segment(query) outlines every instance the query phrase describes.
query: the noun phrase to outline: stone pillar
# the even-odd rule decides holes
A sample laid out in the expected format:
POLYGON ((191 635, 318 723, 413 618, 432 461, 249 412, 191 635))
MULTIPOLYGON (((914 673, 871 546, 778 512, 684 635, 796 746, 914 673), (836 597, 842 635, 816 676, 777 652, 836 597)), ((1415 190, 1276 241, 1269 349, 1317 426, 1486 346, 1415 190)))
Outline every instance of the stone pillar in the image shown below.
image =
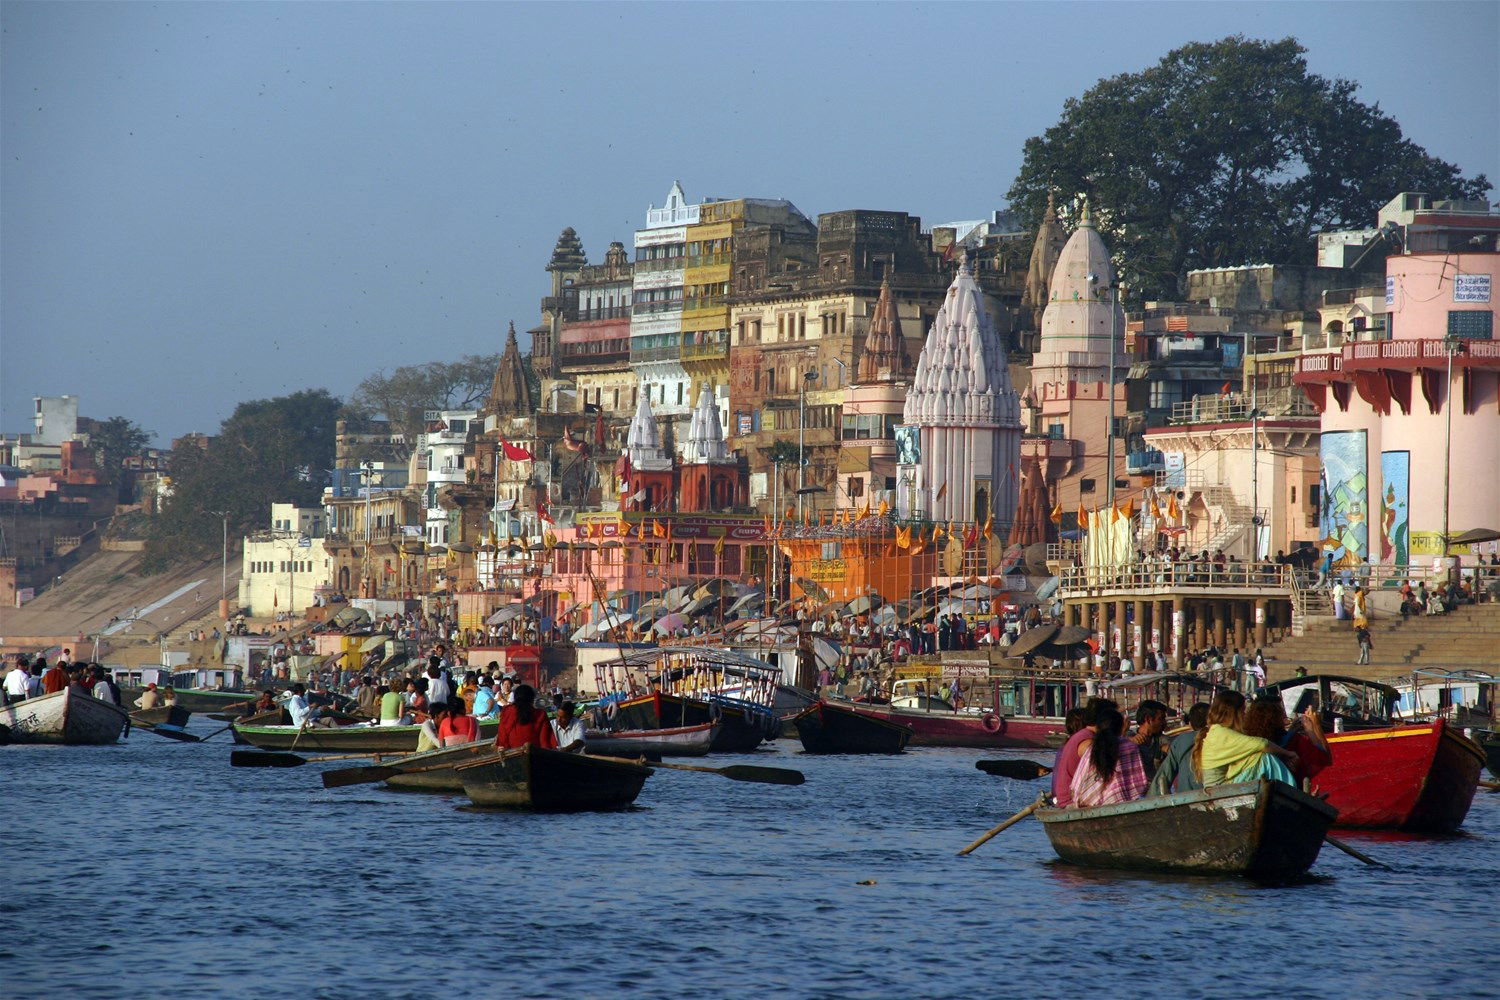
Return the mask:
POLYGON ((1233 604, 1234 647, 1244 653, 1248 644, 1247 603, 1244 599, 1236 599, 1233 604))
POLYGON ((1263 598, 1256 598, 1254 604, 1254 634, 1256 647, 1264 647, 1267 642, 1267 601, 1263 598))
POLYGON ((1100 650, 1108 652, 1108 602, 1103 600, 1095 601, 1094 617, 1092 625, 1094 636, 1098 641, 1100 650))
POLYGON ((1150 638, 1149 618, 1147 609, 1149 605, 1145 600, 1134 600, 1133 611, 1134 620, 1131 629, 1129 642, 1130 648, 1130 655, 1135 659, 1137 669, 1143 671, 1147 669, 1142 659, 1142 655, 1150 638))
POLYGON ((1228 601, 1214 601, 1214 645, 1222 651, 1227 642, 1228 601))
POLYGON ((1127 645, 1129 638, 1127 630, 1127 602, 1123 599, 1118 599, 1114 602, 1113 617, 1112 639, 1114 646, 1113 652, 1122 657, 1126 655, 1127 645))
POLYGON ((1065 603, 1063 607, 1063 624, 1065 627, 1074 625, 1078 623, 1079 615, 1079 606, 1075 603, 1065 603))
POLYGON ((1179 595, 1172 598, 1172 614, 1170 626, 1172 639, 1171 645, 1172 651, 1171 661, 1175 669, 1180 670, 1184 667, 1186 660, 1184 649, 1186 641, 1186 603, 1184 598, 1179 595))
POLYGON ((1195 651, 1200 651, 1208 645, 1208 615, 1210 601, 1200 600, 1195 603, 1194 619, 1195 623, 1195 640, 1194 647, 1195 651))
POLYGON ((1170 600, 1159 600, 1153 602, 1152 631, 1152 649, 1161 649, 1165 657, 1171 647, 1172 621, 1171 617, 1172 607, 1170 600))

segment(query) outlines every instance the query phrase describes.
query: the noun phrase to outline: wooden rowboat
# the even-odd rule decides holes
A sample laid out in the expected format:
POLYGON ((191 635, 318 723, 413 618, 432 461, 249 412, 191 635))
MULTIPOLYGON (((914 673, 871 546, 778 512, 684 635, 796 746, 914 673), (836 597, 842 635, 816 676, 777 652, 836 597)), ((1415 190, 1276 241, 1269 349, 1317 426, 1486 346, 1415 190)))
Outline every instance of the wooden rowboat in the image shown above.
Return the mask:
POLYGON ((584 733, 585 752, 598 755, 658 759, 665 757, 696 757, 708 755, 720 724, 706 723, 701 725, 666 729, 628 730, 613 731, 591 730, 584 733))
POLYGON ((184 728, 190 719, 192 713, 179 705, 174 705, 133 711, 129 713, 131 721, 156 726, 164 725, 177 728, 184 728))
POLYGON ((1327 796, 1328 803, 1339 810, 1338 827, 1391 828, 1412 832, 1449 833, 1456 831, 1466 817, 1476 791, 1484 757, 1479 747, 1441 719, 1430 723, 1360 730, 1327 736, 1333 762, 1313 779, 1314 791, 1327 796))
POLYGON ((641 730, 691 727, 717 722, 719 726, 715 733, 711 750, 716 753, 753 751, 774 734, 771 728, 778 721, 769 713, 759 713, 742 705, 707 701, 661 692, 653 692, 606 706, 605 711, 610 723, 626 730, 641 730))
MULTIPOLYGON (((361 724, 332 727, 280 725, 248 725, 233 723, 233 732, 245 742, 261 749, 274 750, 294 749, 298 751, 327 752, 412 752, 416 750, 421 727, 417 725, 384 726, 361 724)), ((498 720, 479 722, 481 739, 493 740, 498 729, 498 720)))
POLYGON ((652 770, 644 765, 599 759, 585 755, 531 747, 523 747, 456 767, 466 793, 477 806, 557 812, 621 809, 633 803, 652 770))
POLYGON ((792 718, 805 752, 819 754, 895 754, 903 752, 913 734, 911 727, 875 716, 855 711, 823 699, 792 718))
POLYGON ((1325 836, 1338 813, 1334 808, 1286 783, 1263 779, 1258 782, 1234 784, 1092 808, 1040 809, 1036 812, 1058 857, 1067 862, 1091 867, 1192 874, 1241 876, 1267 882, 1285 881, 1303 875, 1317 858, 1325 836))
POLYGON ((398 760, 376 760, 377 765, 400 769, 398 773, 385 779, 385 784, 390 787, 408 790, 446 792, 463 792, 463 783, 455 769, 457 765, 475 760, 477 756, 494 753, 493 739, 483 739, 478 741, 405 756, 398 760))
POLYGON ((129 720, 127 712, 112 703, 96 699, 70 685, 62 691, 13 703, 0 709, 0 725, 8 729, 10 741, 16 743, 47 743, 73 745, 103 745, 117 742, 129 720))

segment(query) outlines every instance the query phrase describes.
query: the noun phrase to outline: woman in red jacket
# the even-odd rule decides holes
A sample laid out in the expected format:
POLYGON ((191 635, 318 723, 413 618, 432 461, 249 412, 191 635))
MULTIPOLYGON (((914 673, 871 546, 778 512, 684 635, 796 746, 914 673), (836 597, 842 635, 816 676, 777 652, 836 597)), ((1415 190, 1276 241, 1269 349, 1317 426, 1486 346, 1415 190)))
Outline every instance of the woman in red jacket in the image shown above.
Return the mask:
POLYGON ((534 707, 535 689, 525 684, 516 687, 512 694, 513 702, 501 711, 495 745, 497 749, 519 748, 528 745, 550 749, 557 749, 556 736, 545 713, 534 707))

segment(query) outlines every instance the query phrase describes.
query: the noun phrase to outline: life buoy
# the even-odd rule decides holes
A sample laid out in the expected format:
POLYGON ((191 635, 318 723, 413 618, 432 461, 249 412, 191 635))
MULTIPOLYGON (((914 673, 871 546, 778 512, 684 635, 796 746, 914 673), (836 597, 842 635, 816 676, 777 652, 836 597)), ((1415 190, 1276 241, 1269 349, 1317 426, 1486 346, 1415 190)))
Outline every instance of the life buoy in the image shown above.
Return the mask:
POLYGON ((619 705, 617 701, 611 700, 606 703, 605 714, 606 719, 612 722, 617 717, 619 710, 619 705))
POLYGON ((1001 731, 1003 727, 1003 721, 997 716, 988 712, 982 719, 982 723, 987 732, 993 733, 997 733, 1001 731))

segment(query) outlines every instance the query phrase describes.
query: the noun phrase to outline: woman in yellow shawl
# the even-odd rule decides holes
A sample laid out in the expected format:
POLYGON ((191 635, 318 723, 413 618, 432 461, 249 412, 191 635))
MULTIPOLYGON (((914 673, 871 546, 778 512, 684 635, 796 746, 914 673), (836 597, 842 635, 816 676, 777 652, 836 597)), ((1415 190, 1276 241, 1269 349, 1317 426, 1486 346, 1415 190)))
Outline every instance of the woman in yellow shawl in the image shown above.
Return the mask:
POLYGON ((1295 786, 1296 782, 1288 767, 1296 761, 1295 754, 1263 738, 1248 736, 1241 732, 1246 702, 1242 694, 1232 691, 1222 691, 1211 702, 1206 727, 1197 734, 1192 754, 1193 765, 1203 787, 1258 780, 1263 777, 1273 778, 1295 786))

